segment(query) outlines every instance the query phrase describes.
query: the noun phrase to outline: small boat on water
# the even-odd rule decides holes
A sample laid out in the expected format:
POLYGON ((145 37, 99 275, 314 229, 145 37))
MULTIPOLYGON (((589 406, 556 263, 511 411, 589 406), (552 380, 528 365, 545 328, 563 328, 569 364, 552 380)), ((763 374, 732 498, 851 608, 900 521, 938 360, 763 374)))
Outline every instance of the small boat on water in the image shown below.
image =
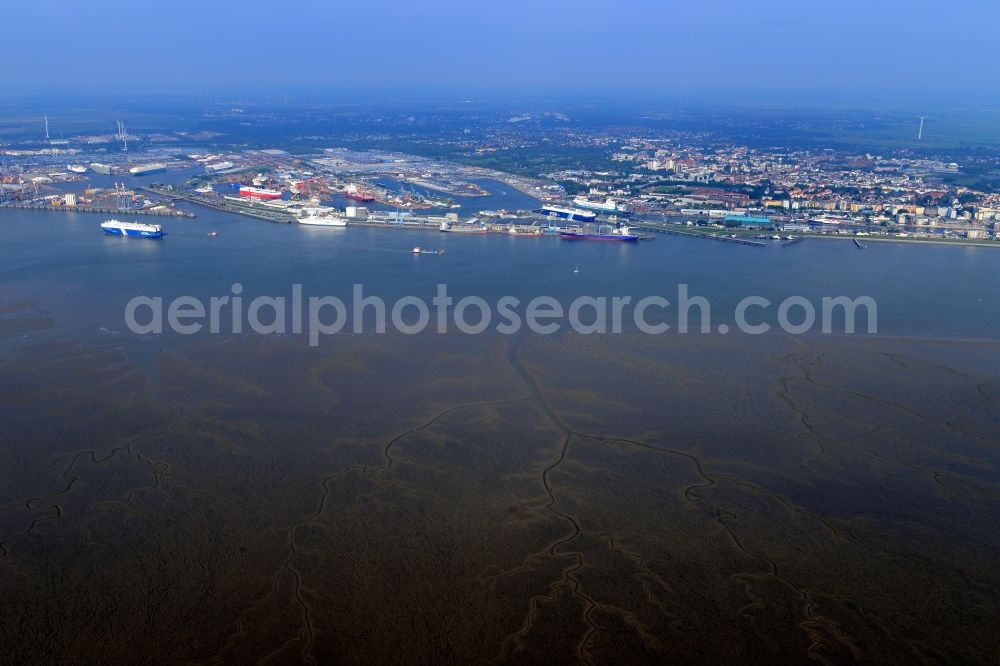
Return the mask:
POLYGON ((102 230, 105 234, 131 237, 154 238, 161 238, 163 234, 162 226, 157 224, 150 224, 135 222, 122 221, 111 219, 100 224, 102 230))
POLYGON ((412 254, 440 255, 444 255, 444 250, 440 249, 436 250, 427 249, 416 246, 412 249, 412 254))
POLYGON ((213 231, 209 231, 211 232, 208 232, 208 236, 212 237, 216 237, 217 236, 217 232, 213 231))

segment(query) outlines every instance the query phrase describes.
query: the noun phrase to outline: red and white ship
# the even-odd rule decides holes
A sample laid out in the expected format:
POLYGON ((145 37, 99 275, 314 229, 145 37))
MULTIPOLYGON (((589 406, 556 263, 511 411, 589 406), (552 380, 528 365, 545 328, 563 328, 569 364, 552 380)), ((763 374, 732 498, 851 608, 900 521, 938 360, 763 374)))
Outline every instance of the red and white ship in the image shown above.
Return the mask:
POLYGON ((344 194, 346 198, 361 202, 368 202, 375 201, 375 196, 361 186, 352 183, 347 186, 344 194))
POLYGON ((271 189, 261 188, 244 185, 240 187, 239 192, 240 196, 251 197, 263 199, 280 199, 282 195, 282 191, 271 189))

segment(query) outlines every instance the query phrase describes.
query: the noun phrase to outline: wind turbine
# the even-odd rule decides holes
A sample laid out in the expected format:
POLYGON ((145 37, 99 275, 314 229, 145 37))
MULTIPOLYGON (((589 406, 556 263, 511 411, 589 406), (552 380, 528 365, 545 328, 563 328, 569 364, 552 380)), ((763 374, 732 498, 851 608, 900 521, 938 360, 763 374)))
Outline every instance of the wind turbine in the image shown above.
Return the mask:
POLYGON ((118 130, 117 134, 117 138, 123 142, 124 151, 127 153, 127 131, 125 126, 124 121, 117 121, 118 130))
POLYGON ((918 131, 918 140, 922 140, 922 135, 924 124, 924 120, 928 117, 926 116, 919 116, 920 122, 919 128, 918 131))

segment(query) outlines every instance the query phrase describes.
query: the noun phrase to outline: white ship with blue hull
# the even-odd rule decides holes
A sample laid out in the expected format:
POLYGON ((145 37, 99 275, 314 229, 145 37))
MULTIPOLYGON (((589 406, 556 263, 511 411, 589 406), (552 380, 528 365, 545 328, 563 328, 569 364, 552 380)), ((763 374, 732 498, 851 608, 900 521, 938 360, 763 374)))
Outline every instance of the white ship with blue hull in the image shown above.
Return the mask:
POLYGON ((109 220, 101 223, 101 229, 105 234, 129 237, 152 238, 161 238, 163 234, 162 226, 157 224, 151 224, 114 220, 109 220))
POLYGON ((541 208, 541 212, 545 215, 578 222, 594 222, 596 218, 596 213, 579 209, 567 208, 549 205, 546 205, 541 208))

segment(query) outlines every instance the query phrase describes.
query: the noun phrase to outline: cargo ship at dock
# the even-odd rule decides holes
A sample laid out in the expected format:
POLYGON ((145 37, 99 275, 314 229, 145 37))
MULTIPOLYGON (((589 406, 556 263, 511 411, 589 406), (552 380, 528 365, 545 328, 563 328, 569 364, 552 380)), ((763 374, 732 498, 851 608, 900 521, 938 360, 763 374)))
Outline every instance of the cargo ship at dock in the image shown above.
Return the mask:
POLYGON ((377 199, 374 195, 364 188, 355 184, 352 184, 347 186, 344 193, 345 198, 360 202, 372 202, 377 199))
POLYGON ((121 221, 113 219, 101 223, 101 228, 104 233, 110 235, 117 235, 127 237, 156 238, 161 238, 163 235, 162 226, 157 224, 150 224, 135 222, 121 221))
POLYGON ((243 185, 239 187, 239 195, 242 197, 249 197, 261 199, 280 199, 283 193, 279 190, 243 185))
POLYGON ((135 176, 141 176, 164 172, 167 170, 166 165, 161 163, 152 163, 152 164, 132 166, 129 170, 130 175, 135 176))
POLYGON ((593 212, 571 208, 565 208, 556 206, 546 205, 541 208, 540 212, 547 216, 579 222, 595 222, 597 215, 593 212))
POLYGON ((573 200, 574 206, 585 209, 607 213, 625 213, 625 210, 618 202, 611 198, 607 198, 604 202, 594 201, 584 197, 578 197, 573 200))
POLYGON ((347 219, 343 217, 334 215, 310 215, 296 220, 300 225, 313 226, 342 227, 346 227, 348 223, 347 219))

